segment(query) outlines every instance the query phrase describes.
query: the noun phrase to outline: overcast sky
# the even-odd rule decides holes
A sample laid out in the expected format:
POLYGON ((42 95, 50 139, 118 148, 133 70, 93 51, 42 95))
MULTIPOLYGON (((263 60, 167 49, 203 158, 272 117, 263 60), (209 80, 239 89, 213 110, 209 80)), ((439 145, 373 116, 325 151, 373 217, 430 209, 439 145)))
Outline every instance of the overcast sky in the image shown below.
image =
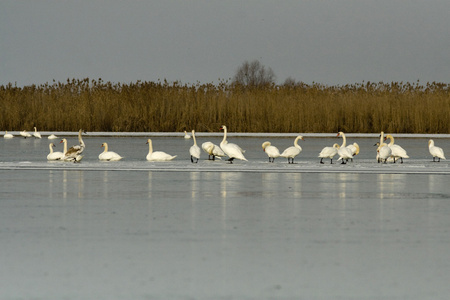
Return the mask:
POLYGON ((244 61, 257 59, 264 65, 273 69, 279 84, 289 77, 307 83, 316 82, 330 85, 367 82, 418 81, 425 83, 429 81, 450 82, 450 1, 341 0, 331 1, 220 0, 196 1, 185 0, 175 1, 122 1, 116 0, 92 1, 29 1, 7 0, 0 3, 0 85, 15 83, 19 86, 57 81, 63 82, 70 78, 82 79, 87 77, 117 83, 128 83, 138 81, 177 80, 183 83, 216 83, 233 77, 237 69, 244 61))

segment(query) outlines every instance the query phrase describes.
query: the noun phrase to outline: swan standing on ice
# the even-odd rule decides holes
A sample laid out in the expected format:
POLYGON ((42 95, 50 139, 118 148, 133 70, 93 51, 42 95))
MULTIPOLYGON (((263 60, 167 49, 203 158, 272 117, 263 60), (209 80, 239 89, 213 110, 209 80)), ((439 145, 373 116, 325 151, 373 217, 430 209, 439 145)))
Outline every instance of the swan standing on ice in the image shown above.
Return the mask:
POLYGON ((392 155, 392 151, 390 147, 386 144, 385 143, 381 143, 377 150, 379 160, 382 161, 384 160, 385 165, 387 161, 392 155))
POLYGON ((33 136, 25 130, 24 130, 20 132, 20 135, 25 138, 33 136))
POLYGON ((81 129, 80 129, 78 134, 78 138, 80 145, 75 145, 70 148, 66 151, 67 147, 67 140, 65 139, 61 140, 61 143, 64 142, 65 152, 64 150, 65 155, 64 160, 67 161, 79 162, 84 157, 80 154, 82 154, 85 148, 85 144, 82 138, 82 134, 83 130, 81 129))
POLYGON ((34 131, 35 130, 33 134, 34 137, 37 138, 41 139, 42 138, 40 133, 38 132, 36 127, 34 127, 34 131))
POLYGON ((5 130, 4 139, 10 139, 14 138, 14 136, 6 131, 5 130))
POLYGON ((185 139, 189 139, 192 137, 185 131, 184 130, 185 135, 184 136, 185 139))
POLYGON ((342 136, 343 140, 343 142, 338 151, 337 150, 339 156, 340 156, 338 160, 342 160, 341 164, 346 164, 346 163, 348 160, 354 158, 350 149, 346 147, 346 138, 344 133, 343 132, 339 132, 337 136, 337 137, 342 136))
POLYGON ((272 144, 268 141, 267 141, 262 144, 263 151, 267 154, 269 158, 269 162, 274 162, 274 159, 280 156, 280 153, 277 147, 270 145, 272 144))
POLYGON ((220 157, 225 157, 226 155, 223 151, 219 146, 214 144, 211 142, 205 142, 202 144, 202 148, 208 155, 208 160, 212 160, 214 161, 217 156, 220 160, 222 158, 220 157))
POLYGON ((280 156, 288 159, 288 164, 291 163, 293 164, 294 162, 294 158, 298 155, 299 155, 302 150, 302 148, 298 145, 298 141, 299 139, 304 140, 303 137, 304 136, 297 136, 294 142, 294 146, 289 147, 282 152, 280 156))
POLYGON ((359 154, 360 150, 360 149, 359 145, 355 142, 352 144, 345 147, 347 148, 351 151, 352 155, 351 161, 353 162, 353 157, 359 154))
POLYGON ((189 153, 190 151, 191 161, 193 164, 194 162, 194 158, 196 159, 195 163, 198 163, 199 158, 200 160, 200 155, 201 151, 199 146, 197 144, 195 134, 195 130, 192 130, 192 136, 194 143, 190 148, 189 153))
POLYGON ((245 151, 240 147, 236 144, 232 143, 228 143, 227 139, 226 141, 227 135, 227 127, 224 125, 222 125, 221 130, 224 130, 224 136, 222 142, 220 143, 220 147, 223 151, 229 158, 228 160, 231 164, 232 163, 234 159, 238 159, 242 160, 247 161, 243 154, 245 151))
POLYGON ((101 147, 104 147, 104 151, 103 152, 99 154, 98 158, 102 161, 118 161, 122 159, 124 157, 122 157, 118 154, 117 153, 112 151, 108 151, 108 145, 105 141, 105 143, 102 143, 101 147))
POLYGON ((436 156, 439 160, 438 161, 439 163, 441 159, 446 159, 444 155, 443 149, 434 145, 434 142, 431 138, 428 143, 429 151, 432 156, 433 156, 433 162, 435 162, 435 161, 436 156))
POLYGON ((409 158, 406 151, 400 146, 396 144, 394 144, 394 139, 392 135, 391 134, 387 134, 384 140, 388 139, 389 138, 390 139, 390 143, 388 145, 389 148, 391 149, 392 155, 394 159, 394 164, 396 161, 396 159, 400 158, 402 164, 403 162, 403 158, 409 158))
POLYGON ((47 160, 52 161, 58 160, 62 160, 64 157, 64 153, 62 152, 55 152, 53 151, 53 147, 55 147, 54 143, 50 143, 49 145, 49 149, 50 151, 48 155, 47 156, 47 160))
POLYGON ((148 138, 147 143, 149 146, 149 151, 146 157, 147 160, 150 161, 168 161, 173 160, 176 156, 177 155, 173 156, 171 155, 161 151, 157 151, 153 152, 152 142, 150 138, 149 140, 148 138))
POLYGON ((320 152, 318 157, 321 158, 320 163, 323 164, 323 158, 330 158, 331 162, 330 162, 332 165, 332 160, 334 156, 338 153, 338 149, 341 147, 339 145, 335 143, 332 147, 324 147, 321 152, 320 152))

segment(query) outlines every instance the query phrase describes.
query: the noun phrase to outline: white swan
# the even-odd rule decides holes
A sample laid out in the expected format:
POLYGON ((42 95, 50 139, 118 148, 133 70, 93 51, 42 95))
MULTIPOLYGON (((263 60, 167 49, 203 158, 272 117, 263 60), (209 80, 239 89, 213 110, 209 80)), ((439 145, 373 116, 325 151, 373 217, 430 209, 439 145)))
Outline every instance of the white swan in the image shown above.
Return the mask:
POLYGON ((295 140, 294 141, 294 146, 289 147, 283 151, 280 155, 282 157, 284 157, 288 159, 288 164, 291 163, 293 164, 294 162, 294 158, 298 155, 299 155, 302 150, 302 148, 298 145, 298 141, 299 139, 304 140, 303 137, 304 136, 297 136, 295 140))
POLYGON ((219 146, 208 141, 209 142, 205 142, 202 144, 202 148, 208 155, 208 160, 215 160, 216 156, 217 157, 220 159, 222 158, 220 157, 225 157, 226 155, 223 151, 219 146))
POLYGON ((58 139, 58 137, 54 134, 52 134, 48 136, 48 139, 58 139))
POLYGON ((270 145, 272 144, 268 141, 267 141, 262 144, 263 151, 267 154, 269 158, 269 162, 274 162, 274 159, 280 156, 280 153, 277 147, 270 145))
MULTIPOLYGON (((81 161, 81 160, 83 157, 83 155, 80 155, 72 154, 69 156, 67 156, 68 151, 67 146, 67 141, 64 137, 60 142, 60 143, 64 143, 64 147, 63 150, 64 156, 62 160, 66 161, 77 162, 81 161)), ((69 149, 69 150, 75 147, 79 147, 78 146, 74 146, 69 149)))
MULTIPOLYGON (((348 148, 351 152, 353 157, 354 156, 355 156, 359 154, 360 150, 360 149, 359 145, 355 142, 352 144, 345 147, 348 148)), ((353 161, 353 158, 351 158, 351 161, 353 161)))
POLYGON ((390 147, 386 144, 385 143, 381 143, 377 150, 377 152, 379 155, 379 160, 382 161, 384 160, 384 163, 386 163, 388 159, 392 156, 392 151, 390 147))
POLYGON ((330 158, 332 165, 332 161, 333 157, 337 154, 338 150, 340 147, 339 145, 335 143, 332 147, 324 147, 321 152, 320 152, 318 157, 321 158, 320 163, 323 164, 323 158, 330 158))
POLYGON ((394 158, 394 164, 396 161, 396 159, 400 158, 402 164, 403 162, 403 158, 409 158, 406 151, 400 146, 396 144, 394 144, 394 139, 392 135, 391 134, 387 134, 389 135, 386 135, 385 140, 389 138, 390 139, 390 143, 388 145, 389 148, 391 149, 393 158, 394 158))
POLYGON ((343 140, 343 142, 339 149, 338 150, 338 155, 340 156, 338 160, 342 160, 341 164, 346 164, 346 163, 348 160, 354 158, 350 149, 346 147, 346 137, 344 133, 343 132, 339 132, 337 136, 342 136, 343 140))
POLYGON ((185 131, 184 130, 185 135, 184 136, 185 139, 189 139, 192 137, 185 131))
POLYGON ((99 154, 98 158, 102 161, 118 161, 122 159, 124 157, 122 157, 118 154, 117 153, 112 151, 108 151, 108 144, 105 142, 104 144, 103 142, 101 147, 104 147, 104 151, 103 152, 99 154))
POLYGON ((62 160, 64 157, 64 153, 62 152, 55 152, 53 151, 53 147, 55 147, 54 143, 50 143, 49 145, 49 149, 50 151, 48 155, 47 156, 47 160, 52 161, 58 160, 62 160))
POLYGON ((440 159, 446 159, 444 155, 443 149, 434 145, 434 142, 431 138, 428 143, 429 151, 432 156, 433 156, 433 162, 435 162, 435 161, 436 156, 439 160, 437 161, 440 162, 440 159))
POLYGON ((6 131, 5 130, 4 138, 6 139, 10 139, 14 138, 14 136, 6 131))
POLYGON ((247 161, 243 154, 245 151, 240 147, 236 144, 232 143, 228 143, 227 139, 226 141, 227 135, 227 127, 224 125, 222 125, 221 130, 224 130, 224 136, 222 141, 220 144, 220 146, 224 153, 229 157, 228 162, 232 163, 234 159, 238 159, 242 160, 247 161))
POLYGON ((20 135, 25 138, 33 136, 25 130, 24 130, 20 132, 20 135))
MULTIPOLYGON (((85 148, 85 144, 82 138, 82 134, 83 130, 81 129, 80 128, 78 135, 79 145, 75 145, 70 148, 66 151, 64 152, 65 154, 64 160, 66 161, 70 161, 79 162, 82 158, 83 156, 81 155, 83 152, 85 148)), ((60 142, 64 142, 66 148, 67 141, 68 140, 64 139, 60 142)))
POLYGON ((153 152, 152 142, 150 138, 149 140, 148 138, 147 143, 149 146, 149 151, 146 157, 147 160, 150 161, 168 161, 173 160, 176 156, 177 155, 173 156, 171 155, 161 151, 157 151, 153 152))
POLYGON ((194 143, 190 148, 189 153, 190 151, 191 161, 193 164, 195 159, 197 160, 194 162, 198 163, 199 158, 200 160, 200 155, 201 151, 199 146, 197 144, 195 134, 195 130, 192 130, 192 136, 194 143))
POLYGON ((35 130, 33 134, 34 137, 37 138, 41 139, 42 138, 40 133, 36 131, 38 130, 37 129, 35 126, 34 129, 35 130))

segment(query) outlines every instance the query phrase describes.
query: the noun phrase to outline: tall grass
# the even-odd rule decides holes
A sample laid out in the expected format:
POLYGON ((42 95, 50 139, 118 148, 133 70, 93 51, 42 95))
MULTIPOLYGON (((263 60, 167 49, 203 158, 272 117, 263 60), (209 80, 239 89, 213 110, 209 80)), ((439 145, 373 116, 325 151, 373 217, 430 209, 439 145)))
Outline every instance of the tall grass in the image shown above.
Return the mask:
POLYGON ((139 82, 124 84, 85 79, 78 80, 72 79, 64 83, 58 82, 37 86, 16 87, 11 84, 0 86, 0 130, 29 130, 36 126, 41 130, 56 131, 75 131, 81 128, 91 131, 148 131, 171 132, 194 129, 198 131, 218 131, 220 125, 225 124, 234 132, 335 132, 339 131, 367 133, 384 131, 395 133, 450 133, 450 85, 439 83, 416 84, 404 83, 368 83, 340 86, 328 86, 319 84, 273 85, 257 88, 247 88, 226 83, 183 85, 177 82, 139 82))

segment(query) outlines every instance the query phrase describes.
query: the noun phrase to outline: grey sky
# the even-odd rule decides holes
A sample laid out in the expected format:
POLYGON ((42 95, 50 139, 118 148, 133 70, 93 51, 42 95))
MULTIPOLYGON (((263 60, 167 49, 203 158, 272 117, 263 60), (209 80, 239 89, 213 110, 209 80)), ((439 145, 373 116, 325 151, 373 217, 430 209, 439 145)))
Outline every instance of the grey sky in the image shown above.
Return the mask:
POLYGON ((273 69, 280 84, 288 77, 308 83, 341 84, 369 81, 450 82, 450 1, 394 1, 390 0, 364 1, 268 1, 264 0, 246 1, 170 1, 121 1, 117 0, 99 1, 6 1, 0 2, 0 85, 17 82, 19 86, 56 81, 64 82, 68 78, 101 78, 105 81, 128 83, 137 81, 178 80, 184 83, 213 83, 233 77, 236 70, 245 60, 259 59, 262 64, 273 69))

